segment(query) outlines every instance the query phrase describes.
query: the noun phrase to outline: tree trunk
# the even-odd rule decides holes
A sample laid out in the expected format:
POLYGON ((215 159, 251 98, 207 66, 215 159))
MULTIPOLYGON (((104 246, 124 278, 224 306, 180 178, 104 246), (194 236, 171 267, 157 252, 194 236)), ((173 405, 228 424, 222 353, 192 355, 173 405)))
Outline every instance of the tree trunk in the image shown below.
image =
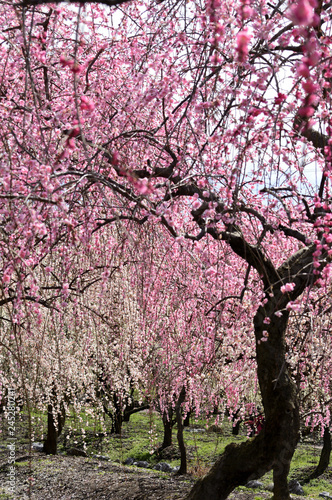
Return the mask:
POLYGON ((53 412, 53 408, 51 404, 48 405, 47 422, 47 435, 46 440, 45 440, 43 449, 45 453, 50 454, 56 455, 57 453, 57 440, 58 436, 57 431, 54 420, 53 412))
POLYGON ((60 411, 57 415, 57 426, 56 426, 53 412, 53 408, 52 404, 48 404, 47 423, 47 435, 46 439, 44 443, 43 450, 46 454, 50 454, 55 455, 57 454, 57 449, 58 439, 61 434, 65 421, 65 409, 62 403, 60 411))
POLYGON ((254 319, 257 359, 257 370, 263 404, 265 412, 265 423, 261 432, 252 439, 240 444, 232 444, 228 445, 208 474, 197 482, 187 497, 187 500, 224 500, 237 486, 246 484, 249 480, 257 479, 273 468, 274 488, 274 500, 290 500, 287 479, 290 463, 298 441, 300 423, 298 406, 295 386, 288 373, 285 355, 286 351, 285 336, 289 313, 285 310, 280 318, 273 314, 280 308, 281 293, 277 290, 272 298, 266 293, 266 304, 258 309, 254 319), (268 337, 266 341, 262 341, 264 329, 268 331, 268 337), (265 318, 271 318, 270 324, 263 323, 265 318))
POLYGON ((119 398, 115 393, 113 396, 113 400, 115 411, 114 409, 112 420, 112 424, 111 433, 119 434, 120 436, 122 429, 123 415, 123 411, 121 398, 119 398))
POLYGON ((164 411, 163 416, 163 423, 164 433, 163 442, 161 446, 160 451, 172 445, 172 429, 173 425, 172 416, 172 410, 167 411, 169 412, 164 411))
POLYGON ((139 406, 126 407, 126 408, 123 413, 123 421, 125 422, 129 422, 130 420, 130 416, 134 414, 145 410, 150 408, 150 405, 146 404, 143 404, 139 406))
POLYGON ((323 474, 329 466, 331 451, 331 437, 330 432, 328 427, 325 427, 324 431, 323 440, 323 447, 321 453, 319 462, 314 472, 307 478, 303 482, 304 485, 309 482, 313 479, 317 478, 323 474))
POLYGON ((241 422, 239 419, 234 426, 233 424, 232 431, 232 435, 236 435, 235 436, 239 435, 240 428, 241 422))
POLYGON ((238 435, 239 433, 241 422, 242 422, 240 418, 238 418, 239 412, 240 414, 240 409, 238 409, 232 416, 232 424, 233 422, 232 431, 232 435, 238 435), (233 423, 236 422, 235 424, 233 423))
POLYGON ((182 405, 185 399, 185 388, 183 387, 179 395, 178 400, 175 407, 176 412, 177 430, 177 437, 180 453, 180 468, 178 472, 179 475, 186 474, 187 472, 187 460, 186 449, 183 437, 183 431, 184 429, 182 411, 182 405))
POLYGON ((189 427, 190 425, 190 419, 192 411, 189 411, 186 416, 183 422, 184 427, 189 427))

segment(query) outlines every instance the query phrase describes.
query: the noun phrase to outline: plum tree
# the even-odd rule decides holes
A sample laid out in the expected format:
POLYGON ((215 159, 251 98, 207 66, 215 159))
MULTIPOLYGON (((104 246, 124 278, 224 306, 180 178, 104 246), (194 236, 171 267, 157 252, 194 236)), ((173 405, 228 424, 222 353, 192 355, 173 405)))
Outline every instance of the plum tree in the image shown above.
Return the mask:
MULTIPOLYGON (((263 431, 248 443, 228 446, 209 474, 195 485, 188 499, 225 498, 234 488, 273 469, 275 500, 289 499, 287 475, 299 434, 300 417, 296 386, 289 368, 286 338, 289 319, 301 299, 330 283, 330 266, 332 250, 330 181, 331 175, 331 3, 326 0, 298 0, 290 4, 285 0, 276 2, 236 0, 222 3, 218 0, 197 1, 127 2, 109 0, 65 6, 45 0, 25 0, 9 6, 2 0, 1 88, 3 152, 1 170, 2 227, 2 303, 20 304, 27 274, 38 255, 49 253, 61 240, 71 244, 76 237, 86 245, 92 233, 116 222, 136 222, 138 228, 151 221, 167 229, 170 238, 201 250, 200 264, 211 277, 218 272, 218 261, 210 261, 201 241, 217 245, 233 264, 232 270, 224 274, 224 288, 232 290, 230 301, 245 301, 254 326, 249 330, 256 345, 257 374, 266 420, 263 431)), ((228 294, 222 292, 210 311, 222 310, 228 294)), ((25 293, 25 300, 40 303, 36 291, 25 293)), ((16 306, 15 321, 21 319, 16 306)))

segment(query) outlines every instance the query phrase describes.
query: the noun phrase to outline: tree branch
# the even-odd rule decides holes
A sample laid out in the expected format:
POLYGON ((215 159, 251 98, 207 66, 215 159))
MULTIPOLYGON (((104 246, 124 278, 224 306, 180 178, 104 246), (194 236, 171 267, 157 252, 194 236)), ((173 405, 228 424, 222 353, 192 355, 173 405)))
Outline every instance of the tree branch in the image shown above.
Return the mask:
MULTIPOLYGON (((123 4, 124 3, 130 3, 128 2, 132 0, 80 0, 79 4, 85 4, 92 3, 103 4, 107 6, 112 7, 123 4)), ((58 4, 63 2, 63 0, 23 0, 22 2, 18 2, 17 6, 21 6, 26 7, 52 3, 53 4, 58 4)), ((66 3, 73 4, 78 4, 77 0, 67 0, 66 3)))

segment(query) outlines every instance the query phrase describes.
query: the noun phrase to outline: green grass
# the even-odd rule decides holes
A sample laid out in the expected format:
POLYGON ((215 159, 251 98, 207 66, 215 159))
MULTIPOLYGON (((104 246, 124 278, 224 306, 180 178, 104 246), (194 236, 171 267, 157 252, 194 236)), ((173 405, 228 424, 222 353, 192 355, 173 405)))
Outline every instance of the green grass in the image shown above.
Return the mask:
MULTIPOLYGON (((160 415, 155 412, 145 411, 131 415, 130 422, 124 422, 121 436, 107 433, 111 426, 110 420, 106 416, 105 420, 89 415, 83 410, 78 416, 73 410, 66 420, 66 424, 59 442, 59 453, 71 447, 85 448, 88 456, 99 455, 105 455, 113 462, 122 463, 129 457, 148 462, 152 465, 160 461, 166 461, 173 467, 180 464, 179 458, 163 459, 156 452, 163 439, 163 427, 160 415)), ((239 436, 233 436, 231 425, 227 419, 221 424, 221 432, 208 432, 209 424, 204 420, 192 420, 190 430, 185 428, 184 435, 188 456, 188 471, 196 477, 206 473, 227 445, 232 442, 242 442, 247 440, 245 428, 239 436), (193 432, 194 429, 204 429, 200 432, 193 432)), ((320 441, 318 437, 316 443, 306 441, 299 446, 294 455, 289 478, 296 479, 301 482, 315 467, 319 460, 320 449, 319 448, 320 441)), ((332 494, 332 472, 331 468, 321 477, 312 481, 303 487, 307 499, 317 499, 320 492, 326 491, 332 494)), ((36 424, 33 441, 41 441, 46 428, 46 414, 36 413, 33 416, 36 424)), ((19 442, 21 445, 28 442, 26 432, 27 416, 23 414, 18 421, 19 442)), ((260 479, 265 488, 272 482, 272 471, 260 479)), ((176 427, 173 427, 173 444, 177 449, 176 434, 176 427)), ((260 500, 259 490, 254 500, 260 500)), ((240 491, 249 491, 244 487, 240 487, 240 491)), ((25 462, 16 464, 24 466, 25 462)))

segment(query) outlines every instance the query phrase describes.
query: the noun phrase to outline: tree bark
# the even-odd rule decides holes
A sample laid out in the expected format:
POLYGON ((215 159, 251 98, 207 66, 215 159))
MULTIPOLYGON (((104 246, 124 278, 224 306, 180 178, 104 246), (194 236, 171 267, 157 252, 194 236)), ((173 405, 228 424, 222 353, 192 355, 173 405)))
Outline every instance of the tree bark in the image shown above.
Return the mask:
POLYGON ((45 453, 50 454, 56 455, 57 453, 57 442, 58 436, 57 431, 54 420, 53 412, 53 408, 51 404, 48 405, 47 422, 47 435, 46 440, 45 440, 43 449, 45 453))
POLYGON ((239 433, 240 427, 242 420, 238 418, 238 415, 240 411, 239 408, 232 416, 232 424, 233 422, 232 431, 232 435, 238 435, 239 433), (235 424, 233 423, 236 422, 235 424))
POLYGON ((46 439, 44 443, 43 450, 46 454, 50 454, 55 455, 57 454, 57 449, 58 439, 61 434, 65 421, 65 410, 63 404, 61 404, 61 408, 59 413, 57 415, 57 425, 55 424, 55 420, 53 412, 53 408, 52 404, 48 404, 47 421, 47 435, 46 439))
POLYGON ((122 430, 123 416, 123 408, 121 398, 119 398, 114 392, 113 398, 114 410, 112 416, 112 424, 111 433, 118 434, 120 435, 122 430))
POLYGON ((103 404, 104 411, 110 418, 112 423, 110 433, 113 434, 121 434, 122 429, 123 417, 123 408, 121 400, 114 392, 113 397, 113 408, 110 410, 104 401, 103 404))
POLYGON ((189 427, 190 425, 190 419, 192 411, 190 410, 187 414, 185 418, 184 419, 183 423, 184 427, 189 427))
POLYGON ((263 404, 265 412, 265 423, 261 432, 254 438, 238 445, 234 444, 228 445, 208 474, 196 483, 187 497, 187 500, 224 500, 237 486, 246 484, 249 480, 257 479, 273 468, 274 488, 274 500, 290 500, 287 478, 291 460, 299 438, 300 418, 295 386, 288 373, 286 359, 286 351, 285 336, 289 313, 284 310, 281 317, 273 315, 279 308, 281 293, 277 292, 272 298, 266 293, 266 304, 258 309, 254 319, 257 360, 257 370, 263 404), (271 322, 268 326, 264 321, 266 317, 271 318, 271 322), (266 341, 263 332, 268 329, 268 337, 266 341))
POLYGON ((150 405, 146 404, 143 404, 139 406, 126 407, 123 413, 123 421, 125 422, 129 422, 130 420, 130 416, 136 413, 146 410, 150 408, 150 405))
POLYGON ((307 477, 303 482, 304 485, 309 482, 313 479, 317 478, 323 474, 329 466, 331 451, 331 437, 330 432, 328 427, 325 427, 324 431, 323 440, 323 447, 321 453, 319 462, 314 472, 307 477))
POLYGON ((160 451, 172 445, 172 429, 173 425, 172 414, 172 410, 167 411, 169 412, 164 411, 163 416, 163 425, 164 431, 163 442, 161 446, 160 451))
POLYGON ((187 472, 187 458, 186 449, 183 436, 183 431, 184 429, 182 411, 182 405, 185 399, 185 388, 183 387, 179 395, 175 408, 176 413, 177 429, 177 437, 180 453, 180 468, 178 472, 179 475, 186 474, 187 472))
MULTIPOLYGON (((259 247, 247 243, 241 232, 235 227, 229 231, 223 233, 220 238, 227 241, 234 252, 257 270, 264 285, 264 299, 254 318, 254 326, 256 345, 257 374, 265 413, 265 423, 261 432, 251 440, 239 445, 234 444, 228 445, 208 474, 196 483, 187 496, 187 500, 224 500, 237 486, 246 484, 249 480, 259 478, 273 468, 274 488, 273 500, 290 500, 287 478, 291 461, 299 438, 300 422, 296 387, 289 374, 287 365, 285 336, 289 317, 289 312, 286 307, 289 302, 296 300, 313 281, 313 253, 316 248, 314 244, 300 249, 292 255, 277 269, 259 247), (293 281, 292 291, 283 293, 281 289, 282 285, 293 281)), ((326 264, 321 260, 321 269, 326 264)))

